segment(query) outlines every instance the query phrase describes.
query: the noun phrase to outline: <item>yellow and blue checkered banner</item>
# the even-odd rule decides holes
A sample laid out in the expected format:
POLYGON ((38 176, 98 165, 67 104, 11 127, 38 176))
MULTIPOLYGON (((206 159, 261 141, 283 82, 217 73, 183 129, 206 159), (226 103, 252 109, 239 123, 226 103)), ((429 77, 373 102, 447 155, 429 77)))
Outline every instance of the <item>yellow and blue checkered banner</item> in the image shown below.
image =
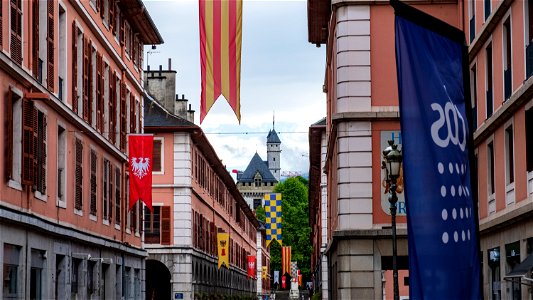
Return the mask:
POLYGON ((282 246, 282 193, 271 193, 264 195, 264 204, 266 220, 266 242, 267 248, 274 239, 282 246))

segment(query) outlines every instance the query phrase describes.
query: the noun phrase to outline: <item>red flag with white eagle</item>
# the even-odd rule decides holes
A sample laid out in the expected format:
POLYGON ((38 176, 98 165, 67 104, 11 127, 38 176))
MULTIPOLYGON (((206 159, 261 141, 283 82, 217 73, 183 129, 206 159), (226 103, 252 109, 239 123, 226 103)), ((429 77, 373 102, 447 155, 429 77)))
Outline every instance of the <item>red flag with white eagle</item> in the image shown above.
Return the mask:
POLYGON ((256 278, 256 256, 250 255, 248 255, 248 265, 247 272, 248 278, 256 278))
POLYGON ((130 193, 129 210, 133 207, 138 200, 143 201, 148 208, 152 211, 152 168, 153 146, 153 135, 145 134, 131 134, 128 136, 129 150, 129 176, 130 186, 129 191, 130 193))

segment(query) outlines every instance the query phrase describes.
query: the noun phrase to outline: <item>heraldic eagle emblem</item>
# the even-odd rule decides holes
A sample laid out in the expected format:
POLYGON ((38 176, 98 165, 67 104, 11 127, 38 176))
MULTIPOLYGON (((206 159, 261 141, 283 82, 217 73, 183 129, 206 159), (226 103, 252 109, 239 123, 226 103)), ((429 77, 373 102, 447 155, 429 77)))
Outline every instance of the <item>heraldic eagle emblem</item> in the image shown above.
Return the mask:
POLYGON ((132 170, 134 175, 141 179, 148 174, 149 169, 150 165, 150 159, 148 158, 140 158, 132 157, 131 160, 132 170))

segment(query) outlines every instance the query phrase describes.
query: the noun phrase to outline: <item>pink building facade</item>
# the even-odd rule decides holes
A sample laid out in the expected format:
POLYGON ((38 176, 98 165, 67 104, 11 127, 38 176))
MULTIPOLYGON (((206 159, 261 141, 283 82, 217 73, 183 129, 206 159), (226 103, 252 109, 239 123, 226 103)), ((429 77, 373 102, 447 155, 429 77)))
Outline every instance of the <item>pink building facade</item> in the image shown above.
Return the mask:
POLYGON ((127 134, 142 132, 142 67, 143 45, 163 42, 142 2, 137 0, 45 1, 29 1, 13 0, 0 3, 0 123, 5 125, 0 132, 2 154, 0 158, 0 260, 2 264, 0 297, 7 299, 144 299, 144 261, 147 254, 142 248, 139 204, 133 211, 127 212, 127 134))
POLYGON ((533 296, 531 269, 533 265, 533 225, 531 218, 533 211, 533 109, 532 91, 533 57, 533 1, 464 1, 463 6, 463 24, 469 46, 469 60, 472 103, 474 110, 474 143, 476 148, 478 184, 479 219, 483 277, 483 289, 485 299, 529 299, 533 296))
MULTIPOLYGON (((382 152, 390 139, 401 145, 394 45, 394 12, 388 1, 330 1, 308 0, 308 37, 310 43, 327 46, 325 75, 323 89, 327 95, 326 118, 310 127, 310 219, 314 247, 313 264, 315 283, 315 292, 320 292, 322 299, 392 299, 392 253, 390 205, 385 190, 385 174, 381 168, 382 152)), ((401 191, 397 208, 398 260, 400 297, 408 297, 409 279, 405 200, 401 191)), ((460 26, 462 10, 455 1, 411 1, 416 7, 437 17, 454 26, 460 26)), ((403 188, 401 177, 398 184, 403 188)))
POLYGON ((264 244, 264 231, 259 230, 260 225, 253 212, 237 188, 233 179, 219 158, 200 127, 193 123, 193 111, 187 108, 187 99, 175 96, 175 71, 168 70, 162 71, 145 71, 146 89, 148 93, 162 97, 161 101, 150 99, 146 100, 144 110, 145 121, 144 128, 145 132, 154 134, 153 186, 152 195, 154 211, 144 210, 144 246, 149 254, 146 263, 147 295, 156 299, 198 299, 203 297, 254 296, 269 292, 269 285, 261 279, 262 266, 269 266, 269 256, 264 244), (218 268, 218 249, 217 236, 219 232, 229 233, 229 268, 225 266, 218 268), (251 279, 247 278, 247 255, 255 255, 257 259, 257 278, 251 279))

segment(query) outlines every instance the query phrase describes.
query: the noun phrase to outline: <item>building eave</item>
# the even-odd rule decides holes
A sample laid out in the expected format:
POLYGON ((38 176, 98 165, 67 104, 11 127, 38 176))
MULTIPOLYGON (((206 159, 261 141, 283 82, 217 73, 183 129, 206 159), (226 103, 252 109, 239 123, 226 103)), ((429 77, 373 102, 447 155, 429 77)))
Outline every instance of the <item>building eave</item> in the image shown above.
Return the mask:
POLYGON ((120 0, 119 5, 126 18, 131 21, 130 24, 139 34, 139 38, 143 44, 148 45, 163 44, 164 42, 156 26, 143 3, 141 0, 120 0))

